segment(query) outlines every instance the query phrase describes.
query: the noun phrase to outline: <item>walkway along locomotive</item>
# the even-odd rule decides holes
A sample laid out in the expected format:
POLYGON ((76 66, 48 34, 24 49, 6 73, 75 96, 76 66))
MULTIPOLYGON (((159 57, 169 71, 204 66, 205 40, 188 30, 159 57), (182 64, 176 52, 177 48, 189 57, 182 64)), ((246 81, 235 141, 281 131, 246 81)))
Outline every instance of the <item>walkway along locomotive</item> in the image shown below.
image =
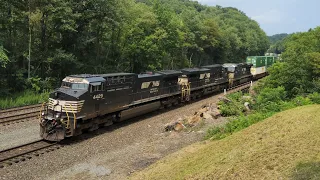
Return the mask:
POLYGON ((49 102, 42 107, 41 111, 40 130, 40 134, 42 138, 50 141, 59 141, 67 137, 75 136, 80 134, 85 130, 93 131, 101 126, 108 126, 116 122, 122 121, 166 107, 193 99, 234 86, 251 81, 253 77, 250 71, 252 64, 243 63, 239 64, 210 65, 199 68, 190 68, 179 70, 168 70, 144 74, 124 73, 88 75, 72 75, 64 78, 60 87, 50 94, 49 102))

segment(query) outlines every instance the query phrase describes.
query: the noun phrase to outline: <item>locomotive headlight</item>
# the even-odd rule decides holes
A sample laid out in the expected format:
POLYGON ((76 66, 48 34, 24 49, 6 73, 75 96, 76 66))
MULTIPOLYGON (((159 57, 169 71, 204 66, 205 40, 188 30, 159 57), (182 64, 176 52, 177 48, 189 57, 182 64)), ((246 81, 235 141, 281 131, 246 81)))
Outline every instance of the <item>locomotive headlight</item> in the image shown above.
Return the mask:
POLYGON ((56 117, 57 120, 59 118, 61 114, 59 113, 57 113, 55 117, 56 117))

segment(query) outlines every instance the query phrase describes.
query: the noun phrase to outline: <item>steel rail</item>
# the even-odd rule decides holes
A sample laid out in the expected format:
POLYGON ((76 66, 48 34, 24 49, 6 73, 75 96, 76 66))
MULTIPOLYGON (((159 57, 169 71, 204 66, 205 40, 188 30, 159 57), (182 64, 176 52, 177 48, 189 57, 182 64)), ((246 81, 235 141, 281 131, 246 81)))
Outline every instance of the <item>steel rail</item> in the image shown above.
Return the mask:
POLYGON ((4 110, 0 110, 0 124, 4 126, 18 122, 25 121, 29 120, 34 119, 38 116, 39 116, 39 110, 41 106, 42 105, 36 104, 38 105, 33 105, 15 108, 8 109, 4 110))
MULTIPOLYGON (((53 142, 48 142, 43 140, 39 140, 37 141, 32 142, 22 145, 21 145, 4 150, 0 151, 0 168, 2 168, 9 165, 30 159, 34 156, 38 156, 43 153, 52 151, 56 148, 45 150, 47 149, 56 145, 57 145, 57 142, 51 143, 53 142), (39 151, 42 150, 42 152, 38 153, 37 152, 39 151)), ((60 146, 57 146, 56 149, 60 148, 60 146)))

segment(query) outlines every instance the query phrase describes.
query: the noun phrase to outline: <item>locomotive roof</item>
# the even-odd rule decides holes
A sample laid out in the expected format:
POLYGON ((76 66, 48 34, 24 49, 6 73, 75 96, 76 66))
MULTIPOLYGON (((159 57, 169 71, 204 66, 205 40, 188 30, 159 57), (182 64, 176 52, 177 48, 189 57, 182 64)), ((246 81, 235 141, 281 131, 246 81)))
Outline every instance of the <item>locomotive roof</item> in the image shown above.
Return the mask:
POLYGON ((164 70, 156 72, 159 73, 165 76, 166 77, 179 76, 184 73, 180 72, 182 71, 172 70, 164 70))
POLYGON ((80 74, 78 75, 72 75, 68 76, 62 80, 68 82, 80 83, 84 83, 99 82, 103 82, 106 80, 100 76, 89 74, 80 74))
POLYGON ((163 75, 158 73, 154 73, 150 74, 152 73, 148 74, 150 73, 146 73, 144 74, 140 74, 139 73, 138 78, 142 78, 155 77, 162 77, 163 75))
POLYGON ((239 64, 231 63, 226 63, 222 65, 224 66, 222 67, 235 67, 239 66, 239 64))
POLYGON ((207 68, 211 69, 215 68, 222 67, 222 64, 213 64, 215 65, 210 65, 202 66, 203 68, 207 68))
POLYGON ((246 63, 227 63, 223 64, 223 67, 236 67, 245 65, 250 66, 254 65, 252 63, 248 63, 244 62, 246 63))
POLYGON ((78 74, 74 75, 69 75, 68 77, 82 78, 86 78, 99 77, 98 75, 90 74, 78 74))
POLYGON ((137 75, 133 73, 109 73, 107 74, 101 74, 98 76, 107 77, 120 76, 124 76, 137 75))
POLYGON ((211 70, 210 69, 204 68, 187 68, 180 70, 185 74, 194 74, 203 72, 207 72, 211 70))

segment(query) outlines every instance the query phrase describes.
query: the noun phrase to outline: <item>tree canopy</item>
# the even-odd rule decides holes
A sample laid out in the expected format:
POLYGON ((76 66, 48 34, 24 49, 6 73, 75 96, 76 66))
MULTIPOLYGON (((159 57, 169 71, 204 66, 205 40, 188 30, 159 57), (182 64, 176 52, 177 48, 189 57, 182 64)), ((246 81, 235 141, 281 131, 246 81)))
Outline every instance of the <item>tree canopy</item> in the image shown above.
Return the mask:
POLYGON ((0 0, 1 5, 0 10, 0 61, 1 65, 0 70, 1 75, 0 83, 2 95, 22 90, 29 86, 27 80, 28 60, 31 59, 31 77, 39 78, 52 89, 65 75, 80 73, 106 73, 123 71, 139 73, 146 71, 165 69, 176 69, 187 67, 226 62, 243 62, 248 55, 263 55, 270 45, 265 33, 254 20, 250 19, 242 12, 234 8, 212 7, 201 5, 197 2, 189 0, 61 0, 31 0, 27 1, 19 0, 12 1, 6 0, 0 0))
POLYGON ((290 35, 291 34, 284 33, 280 33, 282 34, 277 34, 270 36, 268 36, 268 40, 269 39, 271 45, 273 45, 280 41, 281 41, 286 38, 286 37, 290 35))
POLYGON ((316 92, 320 92, 320 31, 320 27, 316 27, 318 28, 313 29, 308 32, 292 34, 285 42, 284 45, 285 50, 282 54, 282 58, 284 62, 280 63, 276 63, 270 70, 270 75, 265 80, 265 86, 273 88, 283 86, 288 93, 289 96, 293 96, 298 95, 316 92))
POLYGON ((271 45, 270 46, 270 47, 267 52, 270 53, 280 54, 285 51, 285 49, 284 45, 286 41, 290 36, 292 34, 283 33, 282 34, 278 34, 271 36, 268 37, 271 45))

